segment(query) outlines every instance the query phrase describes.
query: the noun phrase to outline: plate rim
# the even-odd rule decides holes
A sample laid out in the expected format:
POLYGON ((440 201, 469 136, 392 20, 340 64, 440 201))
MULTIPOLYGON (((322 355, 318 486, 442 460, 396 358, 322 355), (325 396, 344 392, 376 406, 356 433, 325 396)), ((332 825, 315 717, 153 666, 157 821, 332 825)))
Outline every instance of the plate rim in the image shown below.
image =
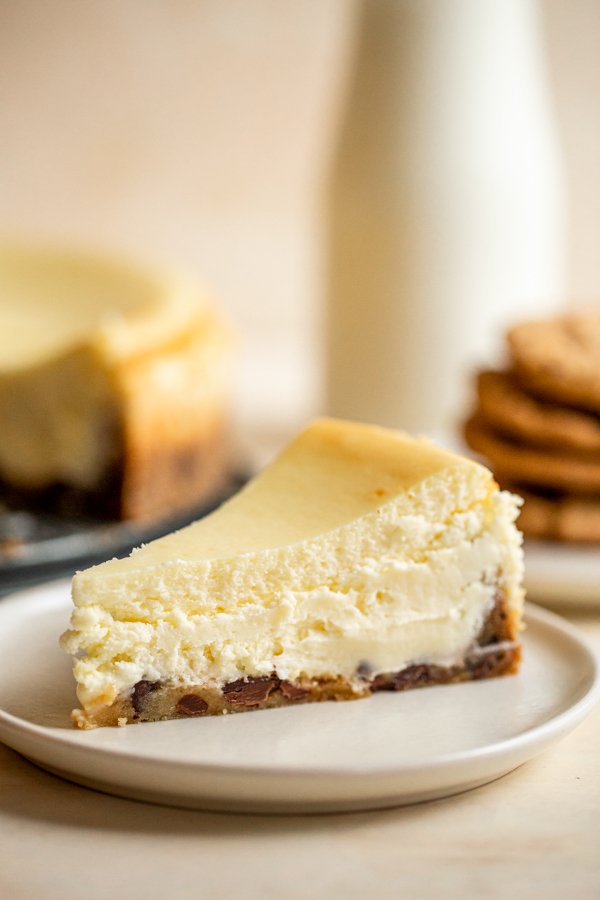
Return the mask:
MULTIPOLYGON (((71 753, 102 760, 124 761, 130 764, 149 763, 165 770, 192 770, 204 776, 221 774, 233 777, 266 779, 275 776, 291 780, 301 780, 309 777, 315 780, 341 781, 353 776, 372 780, 404 774, 434 772, 441 768, 453 770, 475 760, 489 759, 518 751, 528 745, 543 746, 579 724, 600 698, 600 657, 583 633, 564 618, 529 601, 525 606, 525 620, 550 629, 561 637, 567 637, 585 653, 590 674, 580 697, 565 710, 518 734, 483 746, 451 752, 427 761, 416 761, 394 766, 376 766, 364 769, 353 766, 320 767, 263 765, 250 766, 167 759, 160 756, 141 757, 138 753, 113 747, 107 748, 79 743, 73 738, 78 734, 86 734, 75 729, 56 729, 26 721, 0 707, 0 741, 15 749, 12 743, 6 742, 6 734, 21 735, 67 749, 71 753)), ((57 591, 70 585, 70 579, 60 579, 8 595, 0 601, 0 618, 6 606, 16 606, 29 596, 33 601, 50 589, 57 591)), ((57 596, 54 602, 57 607, 62 604, 57 596)), ((155 726, 161 723, 146 723, 155 726)))
POLYGON ((597 545, 554 541, 526 537, 524 541, 525 567, 524 582, 527 592, 535 599, 556 609, 584 609, 597 610, 600 606, 600 556, 597 545), (593 565, 597 571, 591 573, 587 570, 593 565))
MULTIPOLYGON (((0 552, 0 589, 4 580, 10 585, 9 579, 17 580, 57 570, 62 577, 67 566, 80 564, 91 565, 91 561, 109 554, 126 555, 135 547, 180 529, 209 515, 241 489, 250 478, 242 466, 233 466, 223 484, 200 501, 174 515, 146 522, 129 519, 95 519, 91 517, 62 517, 57 514, 48 514, 50 518, 67 523, 74 521, 78 523, 78 529, 36 541, 25 541, 26 553, 12 558, 0 552)), ((44 518, 45 512, 24 508, 6 509, 0 515, 15 515, 24 514, 35 519, 44 518)))

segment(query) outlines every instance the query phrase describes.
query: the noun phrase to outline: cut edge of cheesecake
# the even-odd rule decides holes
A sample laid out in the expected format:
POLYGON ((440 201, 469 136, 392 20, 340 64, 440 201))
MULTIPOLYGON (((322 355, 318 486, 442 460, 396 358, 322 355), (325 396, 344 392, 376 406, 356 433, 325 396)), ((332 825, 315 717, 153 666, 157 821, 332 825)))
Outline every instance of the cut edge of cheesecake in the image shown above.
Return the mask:
POLYGON ((366 696, 373 692, 487 677, 517 670, 520 657, 519 632, 523 598, 520 535, 513 524, 518 512, 518 499, 499 490, 487 468, 405 434, 356 423, 322 419, 310 424, 266 470, 235 497, 210 516, 133 552, 129 558, 113 560, 77 574, 73 581, 74 608, 70 630, 62 638, 62 647, 75 656, 74 670, 82 709, 74 711, 74 721, 80 727, 219 713, 308 701, 366 696))

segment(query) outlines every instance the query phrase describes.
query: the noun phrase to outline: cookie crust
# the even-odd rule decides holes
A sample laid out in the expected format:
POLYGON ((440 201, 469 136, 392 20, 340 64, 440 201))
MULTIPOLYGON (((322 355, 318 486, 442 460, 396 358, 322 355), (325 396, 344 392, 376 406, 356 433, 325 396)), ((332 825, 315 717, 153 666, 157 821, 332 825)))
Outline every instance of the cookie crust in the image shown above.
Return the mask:
POLYGON ((467 652, 462 662, 451 666, 416 663, 396 672, 372 675, 367 662, 361 664, 353 678, 328 673, 318 678, 302 677, 293 682, 280 679, 275 670, 270 676, 248 677, 225 685, 179 684, 143 681, 137 683, 128 694, 119 696, 111 705, 88 711, 77 709, 72 712, 73 725, 83 729, 105 726, 123 725, 139 722, 222 714, 290 705, 304 702, 339 701, 363 698, 380 691, 400 691, 420 687, 484 679, 518 672, 522 652, 519 643, 520 612, 509 607, 503 592, 499 587, 492 608, 475 643, 467 652))

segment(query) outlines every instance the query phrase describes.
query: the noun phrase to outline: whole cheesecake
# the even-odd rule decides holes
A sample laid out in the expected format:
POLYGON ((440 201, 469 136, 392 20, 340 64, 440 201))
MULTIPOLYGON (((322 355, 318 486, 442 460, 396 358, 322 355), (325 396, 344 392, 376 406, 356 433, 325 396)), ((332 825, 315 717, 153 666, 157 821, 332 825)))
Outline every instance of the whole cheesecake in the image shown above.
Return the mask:
POLYGON ((523 599, 521 537, 515 525, 519 499, 498 489, 489 471, 482 466, 401 433, 350 422, 320 419, 308 427, 261 475, 209 517, 134 551, 129 558, 115 559, 77 574, 73 580, 74 609, 70 629, 62 638, 62 647, 73 656, 80 706, 73 719, 81 727, 221 713, 309 701, 363 697, 375 692, 482 678, 517 671, 520 657, 519 634, 523 599))
POLYGON ((172 514, 218 492, 229 467, 227 429, 231 374, 231 337, 227 327, 199 286, 178 276, 147 270, 110 257, 49 248, 0 246, 0 498, 11 504, 74 514, 84 512, 103 517, 145 520, 172 514))

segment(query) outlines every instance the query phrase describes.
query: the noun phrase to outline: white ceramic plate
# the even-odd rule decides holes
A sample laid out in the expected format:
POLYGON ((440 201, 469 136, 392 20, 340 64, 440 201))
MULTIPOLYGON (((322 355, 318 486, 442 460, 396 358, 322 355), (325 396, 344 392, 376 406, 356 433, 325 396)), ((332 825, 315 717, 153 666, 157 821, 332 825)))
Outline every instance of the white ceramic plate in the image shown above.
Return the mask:
POLYGON ((525 544, 525 581, 528 594, 531 600, 558 607, 584 606, 600 609, 600 547, 571 546, 564 544, 527 540, 525 544))
POLYGON ((514 677, 398 693, 384 693, 356 702, 314 704, 226 716, 77 731, 70 727, 69 712, 75 701, 69 661, 57 647, 57 638, 67 624, 70 604, 67 583, 59 581, 0 600, 0 740, 48 770, 76 782, 122 796, 180 806, 224 810, 271 812, 323 812, 392 806, 442 797, 484 784, 519 766, 572 729, 589 711, 599 687, 599 670, 594 654, 572 627, 552 613, 529 607, 522 673, 514 677))

